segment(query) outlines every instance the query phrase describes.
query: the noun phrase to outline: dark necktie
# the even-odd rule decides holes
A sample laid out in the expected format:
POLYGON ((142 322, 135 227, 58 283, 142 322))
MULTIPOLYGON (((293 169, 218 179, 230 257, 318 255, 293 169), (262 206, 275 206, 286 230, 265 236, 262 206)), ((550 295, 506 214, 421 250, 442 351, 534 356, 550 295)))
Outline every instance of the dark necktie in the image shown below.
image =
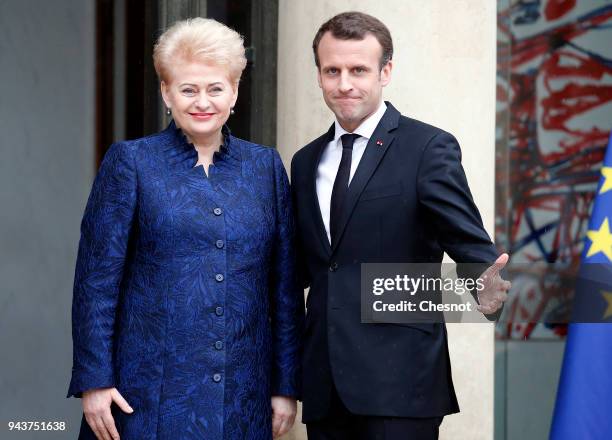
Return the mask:
POLYGON ((343 148, 341 160, 332 190, 330 212, 330 232, 332 247, 338 238, 340 218, 342 213, 342 208, 348 191, 353 145, 355 140, 360 136, 356 134, 343 134, 341 138, 343 148))

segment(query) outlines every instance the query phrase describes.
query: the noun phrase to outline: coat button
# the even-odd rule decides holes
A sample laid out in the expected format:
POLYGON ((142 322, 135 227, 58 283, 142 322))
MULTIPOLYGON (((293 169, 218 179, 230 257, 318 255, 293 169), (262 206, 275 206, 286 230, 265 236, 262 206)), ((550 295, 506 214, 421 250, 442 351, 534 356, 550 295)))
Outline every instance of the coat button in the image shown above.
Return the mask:
POLYGON ((223 347, 223 342, 221 341, 216 341, 215 343, 215 347, 217 350, 221 350, 223 347))
POLYGON ((217 282, 221 282, 225 279, 224 278, 223 274, 219 274, 221 273, 217 274, 216 274, 215 278, 217 282))
POLYGON ((217 373, 213 375, 213 381, 218 383, 219 382, 221 381, 221 375, 217 373))
POLYGON ((223 307, 218 306, 215 310, 215 314, 218 316, 222 316, 224 311, 223 312, 223 307))
POLYGON ((216 216, 220 216, 223 212, 221 208, 217 207, 215 208, 214 208, 213 212, 216 216))
POLYGON ((337 262, 333 262, 330 266, 329 269, 331 272, 335 272, 338 268, 338 266, 337 262))
POLYGON ((216 247, 220 249, 224 247, 224 241, 222 240, 217 240, 215 244, 216 244, 216 247))

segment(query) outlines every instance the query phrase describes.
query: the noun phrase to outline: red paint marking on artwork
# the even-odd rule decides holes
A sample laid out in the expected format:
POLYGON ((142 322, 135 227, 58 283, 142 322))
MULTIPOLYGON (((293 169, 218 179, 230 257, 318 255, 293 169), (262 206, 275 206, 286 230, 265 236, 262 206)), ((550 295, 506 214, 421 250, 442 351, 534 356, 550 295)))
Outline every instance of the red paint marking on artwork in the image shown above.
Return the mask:
POLYGON ((545 17, 548 21, 553 20, 560 18, 566 14, 573 9, 576 5, 576 0, 549 0, 546 5, 544 11, 545 17))
MULTIPOLYGON (((561 130, 570 136, 560 142, 559 146, 564 150, 562 154, 566 157, 576 155, 585 149, 592 148, 605 143, 609 133, 595 127, 580 130, 568 128, 568 121, 576 116, 607 104, 612 100, 612 86, 597 83, 607 74, 612 76, 612 69, 586 56, 563 50, 559 50, 551 55, 542 63, 540 71, 548 96, 540 101, 542 115, 540 123, 546 130, 561 130), (554 88, 552 84, 555 80, 565 80, 568 82, 561 87, 554 88), (593 81, 593 83, 581 84, 576 83, 577 79, 593 81)), ((560 159, 558 154, 551 154, 546 160, 553 161, 560 159)))

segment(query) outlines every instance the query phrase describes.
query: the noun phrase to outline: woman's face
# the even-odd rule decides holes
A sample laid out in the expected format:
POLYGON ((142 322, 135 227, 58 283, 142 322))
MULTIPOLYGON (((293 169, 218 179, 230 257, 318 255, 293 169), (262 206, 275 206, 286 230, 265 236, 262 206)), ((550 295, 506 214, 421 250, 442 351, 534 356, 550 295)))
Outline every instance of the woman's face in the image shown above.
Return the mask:
POLYGON ((214 64, 194 61, 176 61, 172 66, 169 72, 168 82, 161 81, 161 90, 166 106, 171 109, 174 121, 193 142, 203 141, 218 134, 229 117, 231 108, 235 105, 237 98, 237 88, 230 80, 228 71, 225 67, 214 64))

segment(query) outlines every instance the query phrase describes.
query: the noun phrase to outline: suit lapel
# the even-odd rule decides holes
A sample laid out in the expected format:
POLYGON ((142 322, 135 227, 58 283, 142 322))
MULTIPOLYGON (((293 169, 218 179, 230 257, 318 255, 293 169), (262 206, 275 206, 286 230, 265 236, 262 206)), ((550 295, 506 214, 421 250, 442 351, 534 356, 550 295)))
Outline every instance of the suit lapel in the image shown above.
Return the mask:
POLYGON ((325 251, 328 256, 331 255, 332 250, 330 245, 322 216, 316 189, 316 181, 318 166, 322 154, 327 144, 333 140, 335 127, 333 123, 326 135, 322 137, 320 142, 317 146, 314 153, 311 157, 311 161, 309 165, 309 171, 310 175, 309 182, 309 193, 311 198, 310 205, 314 208, 311 210, 316 231, 316 235, 318 236, 325 251))
POLYGON ((359 198, 365 187, 375 171, 395 137, 392 132, 398 125, 400 113, 388 102, 386 102, 387 108, 382 118, 368 142, 366 148, 353 177, 350 183, 346 201, 342 210, 338 239, 333 242, 332 253, 337 247, 339 242, 341 241, 344 230, 359 198))

